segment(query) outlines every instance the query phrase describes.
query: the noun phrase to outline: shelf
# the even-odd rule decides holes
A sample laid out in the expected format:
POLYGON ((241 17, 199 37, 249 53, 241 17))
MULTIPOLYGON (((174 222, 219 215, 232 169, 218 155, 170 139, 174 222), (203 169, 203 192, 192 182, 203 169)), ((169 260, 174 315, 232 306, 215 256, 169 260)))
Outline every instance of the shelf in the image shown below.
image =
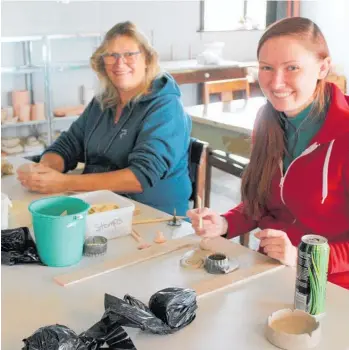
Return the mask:
POLYGON ((65 121, 70 121, 72 122, 76 120, 81 116, 77 115, 72 115, 74 116, 58 117, 54 117, 53 120, 54 122, 65 121))
MULTIPOLYGON (((59 42, 54 40, 66 39, 71 40, 85 39, 90 44, 94 46, 100 44, 105 33, 95 33, 86 33, 42 35, 31 36, 5 37, 0 38, 2 43, 20 43, 22 47, 24 62, 16 67, 14 62, 9 62, 9 66, 1 67, 0 74, 14 74, 18 75, 22 74, 21 78, 25 77, 25 88, 33 94, 33 80, 34 78, 32 74, 39 73, 43 76, 44 82, 43 86, 44 90, 45 100, 49 102, 45 107, 45 111, 47 116, 47 120, 22 123, 23 122, 1 125, 1 130, 26 126, 43 125, 47 126, 47 130, 48 138, 47 142, 51 144, 53 138, 56 130, 62 129, 67 127, 80 117, 75 115, 64 117, 54 117, 53 113, 52 102, 52 78, 61 72, 84 71, 88 69, 92 72, 89 60, 81 60, 60 62, 56 57, 57 62, 53 61, 52 46, 59 42), (32 58, 34 49, 41 51, 41 59, 34 66, 32 58), (37 44, 32 44, 35 40, 37 44)), ((37 154, 31 154, 23 153, 22 156, 26 157, 37 154)), ((34 96, 31 96, 32 101, 34 96)))
POLYGON ((1 40, 2 43, 12 43, 17 42, 34 41, 38 41, 43 40, 43 36, 24 36, 20 37, 2 37, 1 40))
POLYGON ((23 157, 23 158, 27 157, 31 157, 41 155, 44 151, 43 149, 41 152, 35 151, 25 152, 10 154, 7 155, 6 158, 13 157, 23 157))
POLYGON ((42 124, 46 124, 47 122, 47 120, 41 120, 39 121, 35 121, 23 122, 19 122, 11 124, 3 124, 1 125, 1 129, 13 128, 15 127, 30 126, 42 124))
POLYGON ((30 66, 26 66, 8 67, 1 67, 1 73, 20 74, 29 74, 43 71, 43 66, 37 66, 34 65, 30 66))
POLYGON ((47 35, 48 40, 49 39, 70 39, 89 38, 100 37, 103 35, 100 33, 79 33, 75 34, 67 34, 59 35, 61 34, 47 35))
MULTIPOLYGON (((41 120, 43 121, 35 121, 23 122, 19 122, 12 124, 3 124, 1 125, 1 129, 5 129, 18 127, 29 126, 44 124, 45 124, 49 121, 45 120, 41 120)), ((54 117, 53 120, 55 122, 59 122, 64 121, 64 122, 68 121, 72 122, 78 119, 80 117, 77 115, 71 115, 73 116, 59 117, 54 117)))
POLYGON ((53 63, 51 64, 52 70, 55 71, 61 72, 67 70, 76 70, 90 68, 90 63, 87 61, 83 61, 79 62, 71 62, 53 63))

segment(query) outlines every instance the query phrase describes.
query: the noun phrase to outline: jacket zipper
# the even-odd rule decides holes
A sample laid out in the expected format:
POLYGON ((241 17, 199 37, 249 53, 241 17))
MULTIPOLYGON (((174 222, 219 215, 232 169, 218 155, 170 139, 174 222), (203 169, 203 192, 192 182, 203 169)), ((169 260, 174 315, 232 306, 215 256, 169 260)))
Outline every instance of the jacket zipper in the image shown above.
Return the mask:
MULTIPOLYGON (((283 197, 283 185, 285 181, 287 175, 291 167, 294 163, 297 160, 304 156, 309 154, 315 150, 321 144, 315 143, 314 143, 301 153, 301 155, 300 155, 291 162, 289 166, 284 175, 284 176, 281 177, 280 182, 280 196, 282 201, 285 206, 286 204, 283 197)), ((281 166, 281 172, 283 175, 283 170, 281 166)))

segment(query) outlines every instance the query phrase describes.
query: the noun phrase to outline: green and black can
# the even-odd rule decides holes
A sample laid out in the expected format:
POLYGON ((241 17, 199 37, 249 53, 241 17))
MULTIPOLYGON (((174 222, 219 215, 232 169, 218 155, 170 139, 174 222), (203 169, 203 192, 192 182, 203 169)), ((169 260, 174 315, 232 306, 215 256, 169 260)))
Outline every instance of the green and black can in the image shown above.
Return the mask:
POLYGON ((297 269, 295 295, 294 303, 295 305, 295 309, 300 309, 312 315, 317 316, 325 313, 325 308, 326 290, 329 255, 330 250, 327 239, 318 235, 304 235, 298 248, 297 269))

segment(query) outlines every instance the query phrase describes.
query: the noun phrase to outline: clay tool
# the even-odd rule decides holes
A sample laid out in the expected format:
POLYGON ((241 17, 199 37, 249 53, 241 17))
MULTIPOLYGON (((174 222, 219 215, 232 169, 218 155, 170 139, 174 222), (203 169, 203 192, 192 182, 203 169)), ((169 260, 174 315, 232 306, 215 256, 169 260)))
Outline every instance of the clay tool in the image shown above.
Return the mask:
POLYGON ((139 246, 137 248, 140 250, 148 248, 151 246, 149 243, 145 242, 143 238, 142 238, 138 232, 133 229, 132 230, 131 235, 135 240, 135 241, 139 243, 139 246))

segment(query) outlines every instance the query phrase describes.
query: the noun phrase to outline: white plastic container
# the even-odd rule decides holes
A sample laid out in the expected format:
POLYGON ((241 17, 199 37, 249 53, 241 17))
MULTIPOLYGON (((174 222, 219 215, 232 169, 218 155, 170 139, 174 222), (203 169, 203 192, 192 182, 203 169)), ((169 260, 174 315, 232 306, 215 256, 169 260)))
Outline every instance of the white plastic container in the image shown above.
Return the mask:
POLYGON ((8 228, 9 218, 9 207, 12 207, 12 204, 9 198, 6 194, 2 193, 1 194, 1 229, 6 229, 8 228))
POLYGON ((85 201, 91 205, 111 203, 116 204, 119 208, 113 210, 87 215, 87 229, 86 236, 102 236, 108 239, 116 238, 130 234, 132 229, 132 221, 135 205, 131 201, 124 197, 116 194, 114 192, 106 190, 102 190, 71 196, 74 197, 79 198, 85 201))
POLYGON ((199 64, 208 65, 216 65, 220 64, 223 59, 223 49, 226 43, 222 42, 211 42, 213 43, 208 43, 204 45, 205 47, 204 51, 197 56, 197 61, 199 64))

